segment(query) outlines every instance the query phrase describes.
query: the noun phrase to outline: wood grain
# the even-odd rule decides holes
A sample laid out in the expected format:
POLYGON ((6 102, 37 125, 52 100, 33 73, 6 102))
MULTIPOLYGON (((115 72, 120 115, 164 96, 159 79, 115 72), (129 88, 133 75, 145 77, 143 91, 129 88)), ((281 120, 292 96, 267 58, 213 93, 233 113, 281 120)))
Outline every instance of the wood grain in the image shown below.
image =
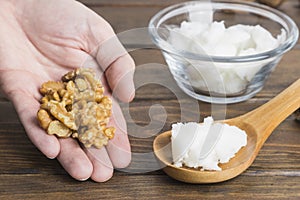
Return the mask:
POLYGON ((193 199, 197 198, 206 199, 213 199, 217 198, 222 199, 285 199, 288 194, 291 199, 297 199, 300 194, 294 191, 300 190, 297 177, 289 177, 289 184, 281 184, 286 181, 286 176, 279 175, 273 176, 260 176, 264 183, 258 183, 257 175, 250 176, 246 173, 231 181, 219 184, 207 185, 196 185, 184 184, 174 181, 163 174, 153 175, 116 176, 106 183, 100 184, 89 181, 82 183, 74 183, 72 179, 58 175, 47 175, 47 182, 56 184, 55 185, 45 184, 45 176, 41 175, 18 175, 14 177, 14 182, 6 182, 10 177, 6 175, 0 175, 0 180, 3 185, 4 190, 0 193, 0 198, 11 199, 101 199, 141 199, 142 197, 148 199, 193 199), (22 190, 15 190, 15 188, 22 188, 22 190), (26 186, 21 183, 27 182, 26 186), (169 187, 162 187, 166 185, 169 187), (275 191, 272 193, 269 191, 275 191))
MULTIPOLYGON (((0 199, 142 199, 265 199, 300 199, 300 124, 293 120, 292 115, 288 118, 277 128, 264 145, 254 163, 246 172, 234 179, 220 184, 196 185, 185 184, 172 180, 160 170, 148 172, 143 172, 143 168, 151 165, 155 166, 155 160, 144 158, 133 158, 132 169, 140 173, 127 173, 123 171, 116 171, 114 177, 106 183, 96 183, 90 180, 83 182, 76 181, 67 174, 56 159, 50 161, 36 149, 27 137, 11 103, 0 94, 0 199)), ((135 59, 137 66, 135 81, 141 84, 146 81, 148 75, 156 78, 138 88, 135 100, 129 104, 122 104, 123 111, 130 114, 127 118, 128 130, 133 152, 138 155, 152 151, 152 143, 158 127, 161 127, 161 132, 168 130, 173 122, 182 121, 180 113, 185 112, 184 121, 201 120, 212 113, 212 106, 206 103, 195 101, 183 93, 176 85, 161 55, 160 51, 153 47, 149 49, 150 41, 146 34, 140 34, 140 38, 127 36, 122 41, 135 59), (151 106, 153 107, 152 119, 148 116, 151 106), (152 106, 159 104, 165 109, 166 115, 159 107, 152 106), (171 86, 167 88, 157 83, 166 83, 171 86), (151 122, 156 126, 145 128, 151 122), (194 107, 200 108, 200 114, 194 107), (183 107, 178 107, 181 101, 183 107)), ((109 21, 117 33, 120 33, 133 28, 146 27, 150 18, 160 9, 171 4, 181 2, 177 0, 148 1, 132 0, 81 0, 86 4, 109 21)), ((300 48, 299 44, 291 51, 285 55, 278 66, 269 78, 263 90, 253 98, 245 102, 226 106, 225 112, 223 109, 215 111, 217 115, 225 114, 227 118, 236 117, 258 107, 272 98, 300 77, 299 65, 300 61, 300 48)), ((290 16, 300 25, 299 9, 297 0, 288 0, 278 8, 290 16)))

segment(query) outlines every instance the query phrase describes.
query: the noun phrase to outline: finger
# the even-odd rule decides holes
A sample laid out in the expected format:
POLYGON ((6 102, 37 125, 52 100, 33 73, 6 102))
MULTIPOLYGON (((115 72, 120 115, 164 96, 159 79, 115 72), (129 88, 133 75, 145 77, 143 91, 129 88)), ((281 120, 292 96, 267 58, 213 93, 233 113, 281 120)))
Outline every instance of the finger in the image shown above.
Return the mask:
POLYGON ((105 71, 110 88, 113 90, 115 95, 121 100, 125 102, 131 101, 134 97, 134 88, 133 77, 135 65, 133 60, 121 43, 111 27, 104 19, 99 16, 95 14, 91 17, 89 21, 90 27, 88 35, 88 40, 89 52, 93 55, 103 71, 105 71))
POLYGON ((46 134, 46 132, 42 129, 40 127, 37 120, 36 115, 40 105, 38 101, 34 99, 34 97, 20 90, 15 92, 11 92, 9 96, 12 101, 22 123, 29 138, 38 149, 45 155, 49 158, 55 158, 58 154, 60 150, 60 145, 57 138, 55 136, 46 134))
POLYGON ((118 94, 119 99, 120 99, 125 102, 131 101, 133 98, 135 94, 133 82, 134 67, 134 63, 132 59, 130 58, 128 59, 120 58, 115 62, 112 65, 112 67, 108 68, 105 75, 101 70, 97 62, 93 57, 89 56, 85 62, 84 61, 83 67, 93 68, 96 72, 98 77, 101 77, 101 82, 107 89, 109 85, 109 89, 105 90, 105 93, 111 92, 111 90, 108 90, 113 88, 113 94, 118 94), (122 64, 123 68, 120 68, 121 64, 118 63, 126 63, 126 61, 130 62, 124 65, 123 66, 122 64), (110 86, 109 84, 108 80, 109 82, 110 80, 110 86), (130 66, 128 67, 125 66, 130 66))
POLYGON ((114 62, 112 63, 105 73, 108 83, 113 92, 113 95, 117 97, 122 101, 124 102, 128 102, 132 101, 135 95, 135 89, 133 80, 135 65, 133 60, 128 54, 119 58, 114 62))
POLYGON ((131 159, 131 150, 127 132, 126 122, 119 106, 117 102, 113 102, 113 114, 108 126, 112 126, 116 127, 116 130, 115 135, 113 139, 109 141, 108 145, 106 147, 110 158, 112 162, 114 167, 119 168, 123 168, 127 167, 130 163, 131 159))
POLYGON ((93 171, 93 166, 89 159, 86 155, 85 153, 79 145, 77 141, 71 138, 65 138, 63 139, 59 139, 59 141, 61 146, 61 150, 57 158, 65 170, 74 178, 81 181, 86 180, 90 177, 93 171))
POLYGON ((86 153, 93 165, 93 171, 91 177, 94 181, 99 182, 104 182, 108 180, 112 177, 113 173, 113 167, 109 157, 107 153, 105 148, 97 149, 92 147, 90 148, 85 148, 85 151, 86 153))
MULTIPOLYGON (((104 71, 106 71, 109 66, 115 61, 119 58, 128 54, 126 50, 121 43, 118 38, 115 34, 113 30, 110 26, 109 24, 106 25, 110 27, 105 28, 107 32, 103 37, 102 35, 102 40, 95 44, 93 51, 95 51, 95 57, 97 61, 103 70, 104 71)), ((103 32, 99 33, 103 35, 103 32)))

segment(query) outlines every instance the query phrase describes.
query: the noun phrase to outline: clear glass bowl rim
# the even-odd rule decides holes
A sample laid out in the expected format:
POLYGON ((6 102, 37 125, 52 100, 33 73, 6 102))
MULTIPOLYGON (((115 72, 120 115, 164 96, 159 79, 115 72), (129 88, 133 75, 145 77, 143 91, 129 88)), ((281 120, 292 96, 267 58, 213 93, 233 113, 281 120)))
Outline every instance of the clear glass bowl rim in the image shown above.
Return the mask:
MULTIPOLYGON (((276 48, 272 50, 257 54, 254 54, 246 56, 215 56, 202 54, 198 54, 182 50, 175 49, 167 42, 159 36, 157 30, 162 22, 160 19, 165 15, 183 7, 198 4, 207 3, 207 1, 202 2, 200 1, 190 1, 172 5, 163 9, 154 15, 151 19, 149 23, 148 30, 151 37, 154 43, 164 51, 178 56, 182 56, 189 59, 196 60, 206 61, 223 62, 250 62, 259 61, 281 55, 291 49, 296 43, 298 39, 299 35, 299 31, 295 23, 289 16, 278 10, 264 5, 252 2, 230 1, 218 0, 216 1, 211 1, 212 5, 218 4, 222 5, 226 9, 232 9, 238 6, 242 8, 250 7, 257 10, 257 9, 262 10, 271 14, 275 15, 284 21, 286 25, 289 29, 286 32, 286 40, 280 45, 276 48)), ((272 20, 271 18, 268 19, 272 20)))

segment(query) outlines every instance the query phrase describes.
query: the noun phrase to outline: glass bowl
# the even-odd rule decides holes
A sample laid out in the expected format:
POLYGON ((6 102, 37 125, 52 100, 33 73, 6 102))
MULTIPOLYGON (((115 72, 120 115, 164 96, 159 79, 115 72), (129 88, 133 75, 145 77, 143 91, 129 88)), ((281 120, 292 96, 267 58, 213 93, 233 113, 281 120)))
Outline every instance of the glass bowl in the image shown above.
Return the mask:
MULTIPOLYGON (((163 55, 176 82, 181 89, 189 95, 201 101, 213 103, 235 103, 247 100, 255 95, 262 89, 267 78, 274 69, 284 54, 294 46, 298 39, 298 28, 292 19, 285 14, 277 10, 261 4, 247 2, 231 1, 214 1, 210 2, 200 1, 191 1, 170 6, 160 11, 150 20, 148 29, 153 41, 162 51, 163 55), (280 41, 276 47, 266 51, 247 55, 212 55, 200 46, 191 50, 184 48, 180 48, 180 45, 187 45, 187 43, 194 45, 195 41, 190 35, 180 32, 181 35, 174 40, 174 31, 181 27, 183 22, 189 22, 196 19, 200 20, 207 18, 202 13, 213 12, 213 21, 223 21, 226 27, 238 24, 249 25, 254 26, 259 25, 271 33, 272 36, 280 41), (173 33, 172 40, 170 38, 173 33)), ((224 54, 228 51, 224 46, 224 54)), ((207 38, 213 40, 213 36, 207 38)), ((195 29, 200 27, 195 25, 195 29)), ((263 43, 258 45, 264 45, 263 43)))

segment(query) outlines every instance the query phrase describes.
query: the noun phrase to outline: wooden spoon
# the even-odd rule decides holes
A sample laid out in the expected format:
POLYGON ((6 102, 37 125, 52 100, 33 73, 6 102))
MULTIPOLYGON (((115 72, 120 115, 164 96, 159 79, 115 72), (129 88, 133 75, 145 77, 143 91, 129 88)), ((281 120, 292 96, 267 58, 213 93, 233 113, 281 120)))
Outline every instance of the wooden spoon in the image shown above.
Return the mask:
POLYGON ((228 124, 237 126, 241 129, 246 131, 247 135, 247 145, 244 147, 227 163, 218 165, 222 168, 222 171, 202 171, 198 169, 183 167, 182 169, 172 165, 171 140, 170 142, 171 131, 164 132, 156 137, 153 144, 154 153, 164 166, 163 170, 170 176, 177 180, 190 183, 212 183, 221 182, 236 177, 249 167, 253 162, 264 143, 271 134, 274 129, 293 112, 300 107, 300 79, 299 79, 285 90, 267 103, 252 111, 236 118, 225 120, 223 122, 228 124))

